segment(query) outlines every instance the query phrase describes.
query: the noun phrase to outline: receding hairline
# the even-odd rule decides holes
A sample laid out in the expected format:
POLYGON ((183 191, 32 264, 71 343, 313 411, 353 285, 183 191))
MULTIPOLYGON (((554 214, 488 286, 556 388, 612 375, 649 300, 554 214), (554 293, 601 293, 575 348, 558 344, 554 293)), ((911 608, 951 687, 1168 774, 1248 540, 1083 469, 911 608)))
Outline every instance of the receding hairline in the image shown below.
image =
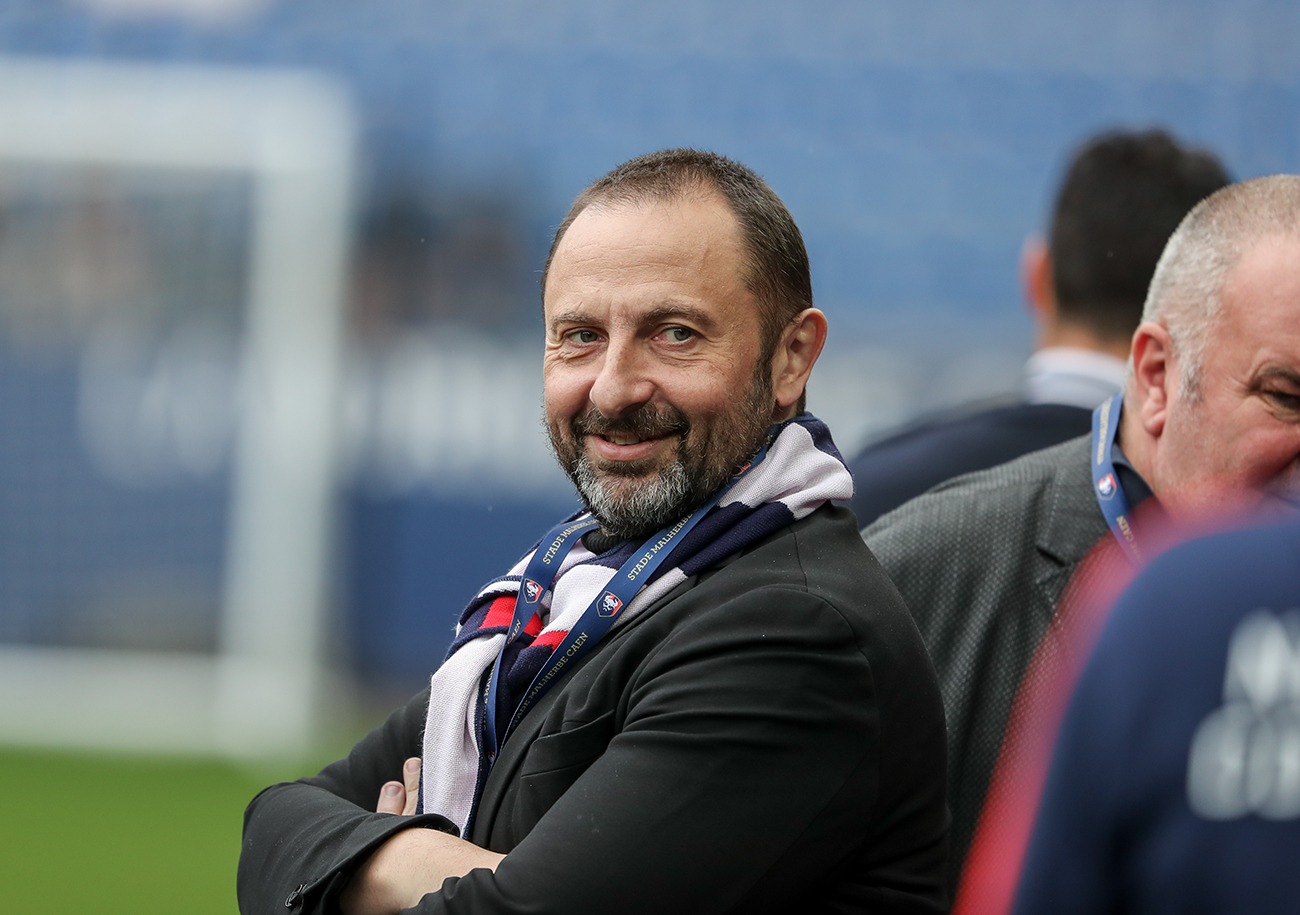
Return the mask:
POLYGON ((575 201, 571 211, 574 218, 590 208, 614 209, 624 206, 635 206, 661 202, 668 203, 682 200, 715 198, 727 204, 728 211, 732 211, 731 204, 715 179, 706 173, 694 168, 685 168, 669 180, 664 178, 639 182, 627 182, 618 184, 598 182, 583 191, 575 201))
POLYGON ((731 202, 717 185, 704 178, 676 188, 611 188, 608 193, 593 195, 589 200, 576 200, 571 216, 563 225, 563 232, 556 232, 561 241, 573 223, 587 213, 612 214, 629 210, 643 210, 658 206, 670 206, 697 203, 718 205, 728 215, 742 245, 744 241, 740 217, 731 202))
POLYGON ((694 201, 718 203, 730 217, 741 252, 745 281, 748 286, 751 272, 754 268, 752 255, 744 235, 741 217, 730 199, 710 176, 690 169, 670 180, 640 183, 604 184, 603 179, 584 190, 575 200, 565 218, 557 228, 542 272, 541 281, 543 297, 552 263, 571 227, 576 220, 589 211, 607 214, 654 205, 694 201))
POLYGON ((706 182, 701 182, 697 187, 681 189, 679 193, 657 193, 631 194, 615 193, 593 197, 579 208, 575 205, 571 215, 557 232, 550 257, 546 265, 548 269, 573 224, 588 214, 595 216, 612 215, 629 212, 643 212, 658 207, 673 207, 696 203, 715 206, 724 217, 743 258, 748 258, 748 247, 739 215, 721 190, 706 182))

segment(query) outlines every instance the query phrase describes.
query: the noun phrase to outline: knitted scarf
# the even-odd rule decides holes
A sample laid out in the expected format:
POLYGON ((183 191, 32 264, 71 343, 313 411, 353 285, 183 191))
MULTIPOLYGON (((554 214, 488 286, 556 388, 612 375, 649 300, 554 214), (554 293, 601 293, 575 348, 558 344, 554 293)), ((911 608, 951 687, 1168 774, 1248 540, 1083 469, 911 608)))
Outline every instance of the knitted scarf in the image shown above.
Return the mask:
MULTIPOLYGON (((708 569, 722 559, 804 517, 829 500, 851 498, 853 481, 824 424, 807 412, 769 430, 766 457, 732 482, 717 504, 686 535, 625 608, 616 624, 621 626, 691 576, 708 569)), ((533 551, 528 552, 505 575, 487 583, 464 610, 446 660, 433 675, 423 745, 420 812, 440 813, 467 832, 489 764, 480 748, 484 716, 483 684, 505 642, 522 576, 533 551)), ((498 687, 503 714, 497 720, 506 720, 553 651, 626 560, 643 546, 639 541, 625 541, 596 556, 579 542, 565 558, 553 587, 538 602, 539 609, 505 650, 498 687)))

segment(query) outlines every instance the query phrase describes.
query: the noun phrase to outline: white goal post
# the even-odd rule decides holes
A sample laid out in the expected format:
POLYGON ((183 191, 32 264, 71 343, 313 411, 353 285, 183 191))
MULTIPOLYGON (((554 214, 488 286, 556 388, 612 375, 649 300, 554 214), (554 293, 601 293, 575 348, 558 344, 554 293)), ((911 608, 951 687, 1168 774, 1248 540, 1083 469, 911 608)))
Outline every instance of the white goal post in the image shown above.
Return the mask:
POLYGON ((217 173, 244 176, 251 190, 250 241, 241 361, 257 390, 238 413, 217 650, 212 654, 0 644, 0 742, 224 754, 248 758, 301 753, 312 745, 321 724, 330 561, 334 538, 344 286, 353 174, 354 123, 349 100, 337 83, 317 74, 285 70, 14 59, 0 64, 0 165, 217 173))

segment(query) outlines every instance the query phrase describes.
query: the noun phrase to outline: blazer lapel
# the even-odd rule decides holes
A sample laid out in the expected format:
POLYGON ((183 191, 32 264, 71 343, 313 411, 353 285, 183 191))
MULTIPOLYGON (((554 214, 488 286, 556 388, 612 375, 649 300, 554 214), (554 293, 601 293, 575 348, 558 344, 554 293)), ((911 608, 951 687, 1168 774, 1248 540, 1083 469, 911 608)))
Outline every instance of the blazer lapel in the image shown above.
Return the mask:
POLYGON ((577 667, 567 672, 558 684, 537 700, 500 749, 495 763, 487 779, 476 813, 470 840, 476 844, 486 847, 507 789, 513 782, 528 748, 538 736, 550 708, 555 704, 574 674, 596 655, 591 655, 580 661, 577 667))
POLYGON ((1093 495, 1088 460, 1089 441, 1085 436, 1076 442, 1055 474, 1045 498, 1047 516, 1040 527, 1036 546, 1040 554, 1047 558, 1036 581, 1042 597, 1052 606, 1056 604, 1075 569, 1099 539, 1107 533, 1106 523, 1093 495))
POLYGON ((651 617, 657 609, 695 585, 696 578, 692 576, 622 625, 617 625, 604 636, 596 649, 582 658, 562 676, 557 684, 536 701, 506 740, 488 777, 477 810, 470 840, 485 847, 507 791, 513 784, 530 747, 539 736, 549 711, 562 697, 578 675, 590 664, 603 665, 612 646, 651 617))

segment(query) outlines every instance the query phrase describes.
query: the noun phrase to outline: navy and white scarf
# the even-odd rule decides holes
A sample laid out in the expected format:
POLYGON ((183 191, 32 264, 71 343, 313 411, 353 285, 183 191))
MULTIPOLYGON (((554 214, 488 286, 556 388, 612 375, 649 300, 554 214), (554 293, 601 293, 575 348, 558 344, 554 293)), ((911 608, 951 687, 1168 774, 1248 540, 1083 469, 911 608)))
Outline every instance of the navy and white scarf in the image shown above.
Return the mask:
MULTIPOLYGON (((690 577, 709 568, 727 556, 803 518, 827 501, 852 497, 852 478, 823 423, 806 413, 771 429, 766 457, 730 486, 718 503, 687 535, 623 610, 620 626, 690 577)), ((532 554, 531 550, 503 576, 487 583, 464 610, 446 660, 433 675, 423 744, 421 811, 445 815, 465 833, 475 807, 480 776, 487 768, 481 754, 483 680, 501 650, 511 621, 522 574, 532 554)), ((554 587, 541 598, 539 610, 505 652, 499 686, 505 708, 512 709, 556 647, 621 566, 642 545, 637 541, 626 541, 597 556, 579 542, 564 560, 554 587)))

